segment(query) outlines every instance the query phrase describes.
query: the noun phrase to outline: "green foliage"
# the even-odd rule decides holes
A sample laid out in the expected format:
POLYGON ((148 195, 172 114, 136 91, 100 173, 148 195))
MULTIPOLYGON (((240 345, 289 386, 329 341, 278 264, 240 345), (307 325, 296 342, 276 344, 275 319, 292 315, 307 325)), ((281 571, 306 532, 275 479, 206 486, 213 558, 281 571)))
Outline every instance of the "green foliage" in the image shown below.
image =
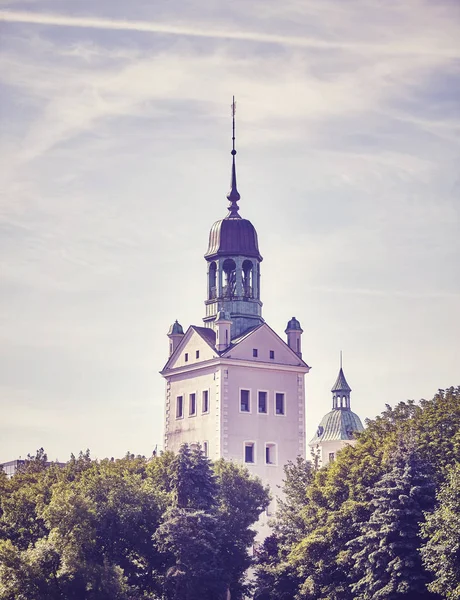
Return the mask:
POLYGON ((180 449, 171 466, 171 474, 172 472, 171 484, 174 495, 175 504, 178 508, 182 508, 200 510, 206 510, 215 505, 217 492, 217 487, 214 475, 211 470, 209 459, 206 458, 198 447, 191 448, 184 444, 180 449))
MULTIPOLYGON (((411 555, 423 575, 423 585, 417 587, 415 576, 406 570, 406 579, 411 587, 403 597, 424 597, 418 591, 428 594, 426 586, 430 578, 420 565, 420 524, 426 507, 417 495, 419 485, 409 486, 410 477, 424 479, 427 487, 422 487, 427 498, 433 499, 433 490, 428 490, 427 473, 438 490, 444 483, 450 466, 460 462, 460 387, 438 391, 432 400, 401 402, 393 408, 388 405, 381 416, 368 422, 365 431, 360 434, 355 447, 347 446, 338 453, 335 461, 322 469, 307 468, 301 464, 289 466, 286 472, 285 498, 275 519, 273 535, 265 541, 258 558, 256 599, 265 600, 354 600, 362 590, 351 588, 365 577, 359 566, 353 569, 359 548, 349 543, 372 533, 367 529, 370 518, 375 528, 381 518, 381 539, 385 539, 383 529, 392 527, 399 513, 409 508, 395 506, 390 519, 385 523, 384 510, 378 517, 375 504, 385 485, 394 492, 402 486, 414 520, 406 532, 411 535, 411 555), (403 467, 396 486, 396 471, 389 475, 395 467, 395 451, 400 439, 413 447, 414 454, 409 466, 403 467), (393 477, 394 490, 390 484, 389 477, 393 477), (415 596, 411 596, 411 589, 416 589, 415 596)), ((445 578, 450 578, 449 589, 458 584, 458 570, 453 565, 445 578)), ((396 555, 391 566, 393 580, 399 577, 395 571, 405 572, 396 555)), ((428 586, 433 593, 444 590, 433 583, 428 586)), ((424 554, 427 570, 432 567, 424 554)), ((453 561, 459 560, 454 550, 453 561)), ((452 538, 452 548, 458 548, 452 538)), ((440 561, 442 549, 438 547, 440 561)))
POLYGON ((165 598, 173 600, 217 600, 226 598, 228 589, 234 599, 242 598, 247 589, 244 579, 246 571, 250 564, 248 549, 255 537, 255 532, 249 529, 269 503, 268 490, 263 488, 259 481, 249 476, 247 470, 237 465, 220 460, 213 466, 199 449, 183 446, 176 457, 170 462, 171 476, 169 495, 172 499, 172 505, 163 516, 163 520, 155 535, 160 550, 165 554, 168 568, 164 580, 165 598))
POLYGON ((274 534, 266 539, 258 555, 257 588, 255 599, 260 600, 291 600, 301 583, 301 579, 290 557, 292 546, 306 534, 305 520, 305 511, 308 504, 307 493, 308 487, 312 482, 314 474, 311 464, 299 457, 295 463, 290 462, 285 466, 284 499, 279 502, 277 517, 274 523, 274 534))
POLYGON ((201 510, 189 510, 182 508, 172 508, 165 516, 165 520, 156 532, 159 549, 173 557, 173 563, 166 572, 164 589, 168 600, 213 600, 224 599, 228 585, 222 554, 219 552, 220 534, 220 527, 217 515, 201 510))
POLYGON ((221 461, 214 465, 196 448, 182 447, 177 456, 168 453, 148 459, 128 453, 122 460, 92 461, 88 451, 72 457, 63 468, 53 465, 46 467, 46 455, 42 450, 28 460, 25 467, 11 479, 0 475, 0 600, 165 600, 224 599, 228 589, 232 589, 232 598, 241 598, 246 588, 244 581, 248 560, 248 549, 255 535, 250 528, 269 501, 267 490, 244 469, 221 461))
POLYGON ((19 471, 25 473, 38 473, 46 469, 48 459, 46 454, 43 448, 39 448, 36 453, 34 457, 28 454, 23 464, 19 466, 19 471))
POLYGON ((421 460, 412 444, 407 449, 401 440, 397 449, 389 461, 389 471, 372 487, 370 504, 371 512, 369 521, 362 524, 358 536, 347 544, 353 551, 351 558, 351 570, 356 580, 351 586, 357 600, 391 600, 401 598, 433 598, 426 586, 430 579, 422 566, 419 548, 419 525, 423 518, 424 511, 432 508, 434 501, 434 486, 430 472, 421 460))
POLYGON ((248 548, 253 544, 256 533, 251 527, 268 505, 270 499, 268 487, 263 487, 258 479, 248 476, 248 472, 243 466, 220 459, 214 466, 218 490, 216 511, 220 527, 220 539, 219 546, 221 555, 225 563, 226 577, 232 600, 245 597, 249 589, 245 581, 245 573, 252 563, 251 559, 248 553, 248 548))
POLYGON ((421 551, 425 567, 434 574, 434 581, 429 585, 429 589, 447 599, 460 599, 460 465, 456 462, 449 471, 449 476, 437 495, 438 503, 435 511, 428 515, 422 529, 422 536, 426 541, 421 551))

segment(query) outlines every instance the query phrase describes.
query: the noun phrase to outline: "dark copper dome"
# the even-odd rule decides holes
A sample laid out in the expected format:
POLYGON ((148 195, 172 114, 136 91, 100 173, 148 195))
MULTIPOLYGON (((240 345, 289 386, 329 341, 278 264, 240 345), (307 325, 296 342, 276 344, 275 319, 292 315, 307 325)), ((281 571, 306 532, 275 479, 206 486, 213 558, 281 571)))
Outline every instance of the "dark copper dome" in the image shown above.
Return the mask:
POLYGON ((256 258, 260 261, 262 261, 258 246, 258 240, 256 230, 250 221, 239 217, 235 218, 229 218, 227 217, 214 223, 210 232, 208 249, 205 255, 205 259, 213 259, 222 256, 234 256, 239 255, 256 258))

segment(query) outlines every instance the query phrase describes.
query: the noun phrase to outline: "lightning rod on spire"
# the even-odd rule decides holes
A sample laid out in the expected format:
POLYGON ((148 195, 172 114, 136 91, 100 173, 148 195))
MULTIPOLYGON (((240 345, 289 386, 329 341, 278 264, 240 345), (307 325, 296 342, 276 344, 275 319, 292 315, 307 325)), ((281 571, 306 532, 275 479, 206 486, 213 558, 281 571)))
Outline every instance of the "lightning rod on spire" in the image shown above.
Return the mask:
POLYGON ((234 95, 232 98, 231 110, 232 112, 232 149, 231 153, 232 157, 231 188, 227 196, 230 203, 228 207, 229 211, 228 217, 233 218, 242 218, 238 215, 239 207, 237 203, 240 198, 240 195, 237 189, 236 176, 236 170, 235 157, 236 153, 235 144, 235 123, 236 103, 234 95))
POLYGON ((232 110, 232 140, 233 144, 232 145, 232 155, 236 155, 235 144, 235 123, 236 105, 235 96, 233 96, 231 108, 232 110))

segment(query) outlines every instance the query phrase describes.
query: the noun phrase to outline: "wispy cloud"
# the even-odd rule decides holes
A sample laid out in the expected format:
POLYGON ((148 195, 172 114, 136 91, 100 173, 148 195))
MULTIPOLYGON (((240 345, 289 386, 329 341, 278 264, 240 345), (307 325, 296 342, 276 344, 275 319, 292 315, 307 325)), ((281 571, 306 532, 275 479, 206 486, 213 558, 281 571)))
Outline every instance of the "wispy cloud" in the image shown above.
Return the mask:
POLYGON ((363 51, 373 50, 386 54, 430 55, 434 52, 438 55, 448 57, 459 57, 459 48, 454 46, 436 47, 427 48, 414 41, 392 44, 385 43, 344 40, 327 40, 305 36, 287 35, 230 29, 221 29, 211 26, 203 27, 198 24, 175 25, 161 22, 130 20, 120 20, 103 18, 85 17, 6 10, 0 12, 0 21, 67 27, 103 29, 145 32, 171 35, 218 39, 237 40, 304 48, 333 49, 345 49, 363 51))

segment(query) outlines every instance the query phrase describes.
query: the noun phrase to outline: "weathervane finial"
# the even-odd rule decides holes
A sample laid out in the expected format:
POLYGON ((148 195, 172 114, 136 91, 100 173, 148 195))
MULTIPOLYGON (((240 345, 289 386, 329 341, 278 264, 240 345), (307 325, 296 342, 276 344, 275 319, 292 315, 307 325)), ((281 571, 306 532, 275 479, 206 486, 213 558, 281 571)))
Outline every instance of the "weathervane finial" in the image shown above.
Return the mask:
POLYGON ((342 369, 342 349, 340 352, 340 369, 342 369))
POLYGON ((235 157, 236 153, 235 144, 235 123, 236 103, 234 95, 233 97, 231 106, 232 116, 232 152, 231 150, 232 159, 231 189, 227 196, 230 203, 228 207, 229 211, 228 217, 239 218, 241 217, 238 215, 239 207, 237 203, 240 198, 240 195, 237 189, 236 176, 236 170, 235 157))

